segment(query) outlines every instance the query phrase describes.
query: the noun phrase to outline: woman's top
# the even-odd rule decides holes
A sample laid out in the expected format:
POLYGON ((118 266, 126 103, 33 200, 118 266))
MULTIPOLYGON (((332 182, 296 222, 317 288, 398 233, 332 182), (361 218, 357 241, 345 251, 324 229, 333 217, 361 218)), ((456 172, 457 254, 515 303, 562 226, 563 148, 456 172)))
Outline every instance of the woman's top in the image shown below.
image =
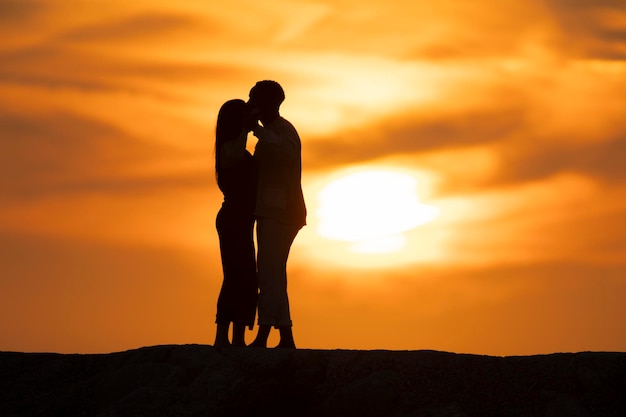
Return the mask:
POLYGON ((246 150, 241 160, 237 163, 220 168, 218 178, 218 185, 224 196, 224 201, 221 207, 231 212, 236 212, 240 214, 253 216, 256 202, 257 186, 258 174, 257 163, 250 153, 246 150))

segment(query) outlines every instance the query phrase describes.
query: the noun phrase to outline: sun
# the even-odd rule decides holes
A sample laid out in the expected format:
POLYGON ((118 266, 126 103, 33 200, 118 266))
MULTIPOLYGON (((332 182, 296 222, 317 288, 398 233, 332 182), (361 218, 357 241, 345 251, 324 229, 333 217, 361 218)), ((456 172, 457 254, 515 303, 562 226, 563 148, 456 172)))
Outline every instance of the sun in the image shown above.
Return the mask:
POLYGON ((414 177, 406 173, 387 170, 366 170, 345 175, 325 186, 318 194, 319 205, 316 213, 318 218, 317 234, 329 239, 351 242, 351 251, 359 253, 391 253, 402 249, 407 242, 402 233, 437 218, 439 211, 436 207, 420 203, 417 193, 417 182, 414 177))

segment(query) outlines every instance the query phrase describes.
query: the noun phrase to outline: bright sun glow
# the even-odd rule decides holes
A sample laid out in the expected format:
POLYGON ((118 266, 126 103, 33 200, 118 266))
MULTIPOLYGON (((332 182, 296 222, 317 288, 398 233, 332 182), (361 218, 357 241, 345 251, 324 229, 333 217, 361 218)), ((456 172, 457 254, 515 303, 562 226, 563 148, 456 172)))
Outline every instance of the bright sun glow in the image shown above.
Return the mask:
POLYGON ((402 233, 436 218, 439 212, 438 208, 420 203, 417 196, 417 181, 411 176, 400 172, 368 170, 347 175, 330 183, 319 194, 319 208, 316 213, 319 219, 318 232, 321 236, 331 239, 352 242, 351 250, 360 253, 388 253, 397 251, 405 247, 406 241, 402 233))

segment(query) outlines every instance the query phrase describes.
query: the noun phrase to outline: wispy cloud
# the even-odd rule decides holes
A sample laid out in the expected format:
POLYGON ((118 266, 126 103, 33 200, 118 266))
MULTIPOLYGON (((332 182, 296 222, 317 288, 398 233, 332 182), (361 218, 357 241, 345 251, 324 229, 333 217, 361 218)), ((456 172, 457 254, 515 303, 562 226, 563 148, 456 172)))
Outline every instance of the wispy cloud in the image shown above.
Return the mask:
POLYGON ((340 133, 329 138, 313 141, 307 145, 307 156, 310 160, 310 166, 313 170, 318 167, 366 162, 387 157, 393 155, 400 156, 482 145, 505 139, 519 128, 522 123, 519 112, 502 110, 473 110, 460 114, 425 115, 418 112, 413 116, 405 115, 401 118, 384 120, 375 125, 340 133))
POLYGON ((557 26, 553 36, 557 39, 559 50, 579 57, 603 59, 617 59, 622 60, 626 58, 626 5, 618 0, 582 0, 573 2, 565 0, 545 0, 546 5, 557 26))
POLYGON ((191 35, 201 29, 208 31, 213 28, 208 25, 204 25, 201 19, 195 18, 190 15, 155 12, 120 18, 106 22, 89 25, 72 29, 60 36, 59 40, 74 43, 118 43, 122 45, 138 41, 147 42, 153 44, 176 35, 177 32, 186 32, 191 35))
MULTIPOLYGON (((109 188, 110 192, 115 190, 119 191, 137 185, 137 181, 147 184, 154 182, 156 178, 142 178, 134 167, 140 166, 164 160, 166 154, 173 158, 176 151, 165 146, 135 138, 111 125, 70 113, 52 112, 54 113, 38 115, 36 124, 32 122, 32 114, 27 115, 12 114, 0 117, 4 135, 0 140, 0 146, 3 150, 0 159, 3 171, 2 190, 5 201, 11 198, 31 198, 64 193, 70 191, 92 192, 109 188), (136 172, 134 180, 132 171, 136 172)), ((161 178, 161 182, 170 183, 176 182, 171 178, 161 178)))
POLYGON ((29 22, 32 19, 39 17, 49 9, 49 3, 44 0, 3 0, 0 4, 0 18, 5 24, 17 27, 29 22))

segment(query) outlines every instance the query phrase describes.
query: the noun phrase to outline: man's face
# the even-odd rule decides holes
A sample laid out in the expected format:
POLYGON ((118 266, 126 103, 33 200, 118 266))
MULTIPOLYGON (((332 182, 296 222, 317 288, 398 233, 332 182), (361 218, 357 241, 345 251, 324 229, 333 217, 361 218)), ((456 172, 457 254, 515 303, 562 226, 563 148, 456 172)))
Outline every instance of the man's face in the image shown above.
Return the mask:
POLYGON ((268 101, 267 97, 257 93, 253 89, 250 93, 249 99, 247 103, 249 107, 251 114, 258 120, 263 120, 272 117, 274 111, 272 105, 268 101))

